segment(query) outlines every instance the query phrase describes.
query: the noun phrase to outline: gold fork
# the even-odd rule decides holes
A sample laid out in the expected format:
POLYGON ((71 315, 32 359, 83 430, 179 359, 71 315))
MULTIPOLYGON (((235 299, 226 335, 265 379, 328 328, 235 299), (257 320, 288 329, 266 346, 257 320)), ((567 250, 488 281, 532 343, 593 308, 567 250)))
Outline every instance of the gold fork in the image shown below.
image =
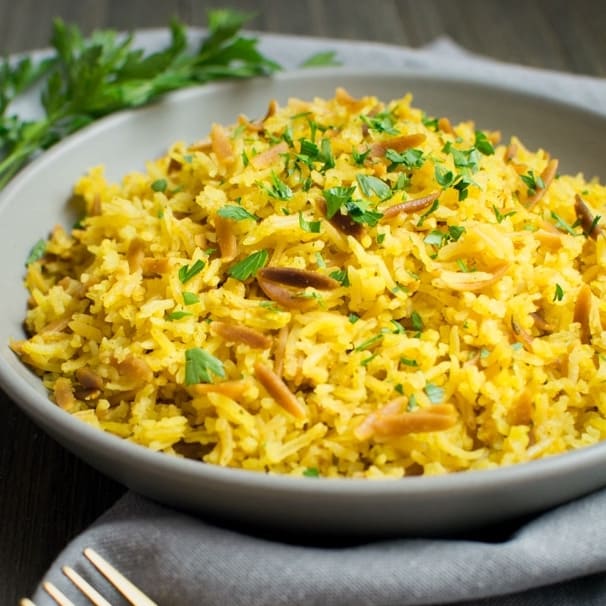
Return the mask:
MULTIPOLYGON (((91 548, 86 548, 83 552, 85 556, 93 565, 126 599, 132 606, 159 606, 148 597, 130 581, 120 573, 103 558, 91 548)), ((95 606, 112 606, 107 600, 72 568, 65 565, 62 570, 75 587, 95 606)), ((73 602, 66 597, 55 585, 49 582, 43 582, 43 588, 59 606, 74 606, 73 602)), ((19 606, 36 606, 30 599, 22 599, 19 606)))

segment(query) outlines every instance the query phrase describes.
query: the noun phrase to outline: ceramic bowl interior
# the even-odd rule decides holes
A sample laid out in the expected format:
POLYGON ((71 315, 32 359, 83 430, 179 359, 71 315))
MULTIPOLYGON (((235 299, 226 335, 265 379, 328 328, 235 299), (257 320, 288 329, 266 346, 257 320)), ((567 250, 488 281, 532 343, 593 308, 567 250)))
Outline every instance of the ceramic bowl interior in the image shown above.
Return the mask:
POLYGON ((70 450, 111 477, 153 499, 180 508, 240 522, 296 532, 346 533, 352 535, 436 535, 464 530, 543 510, 606 485, 606 443, 562 455, 509 468, 436 477, 415 477, 402 480, 343 480, 281 477, 219 467, 163 455, 93 429, 52 405, 40 381, 9 351, 9 339, 21 337, 27 294, 23 286, 24 262, 33 243, 47 235, 54 224, 73 225, 74 211, 69 204, 71 185, 90 167, 103 163, 110 178, 117 179, 164 152, 174 140, 194 141, 206 135, 213 122, 233 123, 241 112, 252 118, 263 116, 270 98, 284 103, 289 97, 333 96, 336 85, 345 87, 352 95, 372 94, 386 101, 412 91, 415 105, 436 116, 447 116, 453 121, 474 119, 478 128, 501 130, 504 139, 515 133, 532 149, 542 147, 560 159, 561 172, 578 172, 606 180, 606 117, 520 91, 444 76, 426 75, 413 71, 361 73, 346 69, 326 69, 285 73, 270 79, 215 84, 173 94, 151 108, 116 115, 90 126, 44 154, 10 184, 0 195, 0 289, 3 294, 0 318, 0 386, 37 424, 70 450))

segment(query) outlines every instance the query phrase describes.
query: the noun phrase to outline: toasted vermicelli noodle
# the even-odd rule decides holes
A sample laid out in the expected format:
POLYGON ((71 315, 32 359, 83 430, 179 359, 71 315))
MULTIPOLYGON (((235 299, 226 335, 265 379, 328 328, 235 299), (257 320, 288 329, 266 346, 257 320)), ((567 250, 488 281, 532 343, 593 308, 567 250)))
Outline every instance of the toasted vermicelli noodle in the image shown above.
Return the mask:
POLYGON ((13 350, 41 376, 57 405, 86 422, 146 447, 219 465, 283 474, 381 478, 491 468, 530 460, 600 442, 606 435, 605 342, 606 241, 600 219, 606 208, 606 188, 595 180, 558 174, 558 161, 543 150, 529 151, 518 138, 500 144, 498 132, 477 132, 472 121, 455 125, 411 107, 411 95, 385 104, 372 96, 356 99, 340 88, 333 100, 292 100, 283 108, 273 103, 264 120, 253 122, 242 116, 234 126, 213 125, 208 139, 192 144, 175 142, 168 154, 148 164, 146 172, 128 174, 119 185, 106 182, 102 167, 94 168, 74 186, 87 211, 71 233, 56 226, 40 259, 29 262, 26 283, 31 295, 26 321, 28 339, 13 342, 13 350))

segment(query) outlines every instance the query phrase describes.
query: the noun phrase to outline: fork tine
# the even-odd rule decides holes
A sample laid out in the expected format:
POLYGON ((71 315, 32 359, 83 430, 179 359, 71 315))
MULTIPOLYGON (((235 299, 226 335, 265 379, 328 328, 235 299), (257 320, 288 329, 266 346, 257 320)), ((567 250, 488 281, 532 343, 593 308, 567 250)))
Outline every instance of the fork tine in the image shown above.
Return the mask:
POLYGON ((111 606, 111 604, 106 600, 82 577, 72 568, 68 566, 64 566, 62 569, 63 572, 70 580, 90 601, 95 606, 111 606))
POLYGON ((44 582, 43 585, 44 590, 52 597, 59 606, 75 606, 72 601, 67 598, 59 589, 49 582, 44 582))
POLYGON ((86 548, 83 553, 89 560, 107 579, 133 606, 159 606, 149 598, 131 582, 127 579, 97 553, 92 548, 86 548))

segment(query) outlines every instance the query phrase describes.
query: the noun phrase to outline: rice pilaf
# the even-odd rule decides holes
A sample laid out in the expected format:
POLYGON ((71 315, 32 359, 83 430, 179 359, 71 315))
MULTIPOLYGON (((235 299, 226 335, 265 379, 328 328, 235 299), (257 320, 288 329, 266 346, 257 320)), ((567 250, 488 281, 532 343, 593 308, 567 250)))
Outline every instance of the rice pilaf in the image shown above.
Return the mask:
POLYGON ((243 116, 232 126, 213 125, 208 138, 193 144, 176 142, 167 154, 115 184, 106 181, 102 167, 95 167, 74 186, 86 214, 71 231, 58 226, 28 265, 26 284, 31 296, 25 324, 29 338, 11 343, 14 350, 42 379, 58 406, 89 424, 152 449, 220 465, 280 474, 376 478, 453 472, 515 464, 597 443, 606 437, 606 343, 602 326, 606 317, 606 238, 600 220, 606 209, 606 188, 594 179, 558 174, 558 162, 546 150, 529 151, 517 137, 501 145, 499 132, 478 131, 472 121, 453 125, 447 118, 433 118, 411 105, 411 95, 385 104, 372 96, 357 99, 338 88, 334 99, 291 100, 283 107, 272 101, 264 118, 254 122, 243 116))

